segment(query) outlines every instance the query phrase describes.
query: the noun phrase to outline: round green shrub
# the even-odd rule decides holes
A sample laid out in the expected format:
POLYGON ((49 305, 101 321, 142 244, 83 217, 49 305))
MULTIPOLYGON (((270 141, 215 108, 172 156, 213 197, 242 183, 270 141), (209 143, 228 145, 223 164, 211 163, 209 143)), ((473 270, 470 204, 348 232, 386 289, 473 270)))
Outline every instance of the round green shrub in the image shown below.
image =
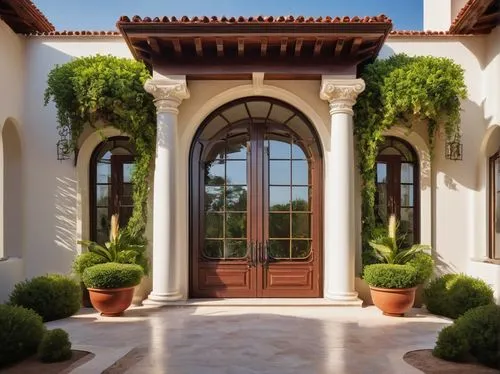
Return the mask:
POLYGON ((68 360, 72 357, 71 344, 69 337, 67 332, 62 329, 58 328, 56 329, 47 331, 44 335, 38 347, 38 358, 43 362, 56 362, 68 360))
POLYGON ((470 355, 474 357, 477 361, 485 365, 495 368, 500 368, 500 306, 491 303, 490 305, 482 306, 469 310, 456 320, 453 325, 446 327, 440 332, 433 354, 446 360, 455 361, 462 361, 470 355))
POLYGON ((0 367, 19 361, 35 353, 38 345, 42 339, 45 329, 41 317, 33 311, 19 306, 4 305, 0 305, 0 367))
POLYGON ((40 315, 45 322, 68 317, 74 314, 80 309, 82 296, 79 283, 73 279, 63 275, 57 274, 51 274, 37 277, 16 284, 9 298, 9 303, 13 305, 17 305, 32 309, 40 315))
POLYGON ((432 353, 437 357, 445 360, 458 362, 463 361, 467 358, 469 350, 469 344, 466 337, 453 325, 443 328, 439 333, 437 341, 432 353))
POLYGON ((488 366, 496 368, 500 368, 500 306, 494 304, 490 304, 469 310, 456 320, 454 324, 459 331, 467 338, 470 348, 470 353, 481 363, 488 366))
POLYGON ((112 263, 99 264, 86 269, 83 274, 82 279, 87 288, 107 289, 112 288, 122 288, 135 286, 139 284, 143 275, 143 270, 140 265, 132 264, 125 264, 110 262, 112 263))
POLYGON ((83 252, 74 259, 73 264, 73 269, 74 273, 81 277, 85 269, 92 266, 99 264, 105 263, 108 261, 104 257, 96 253, 92 252, 83 252))
POLYGON ((364 271, 364 279, 370 286, 393 289, 411 288, 417 285, 417 272, 413 267, 408 265, 386 264, 373 264, 365 266, 364 271))
POLYGON ((424 302, 427 308, 431 313, 455 319, 462 315, 467 311, 476 307, 494 303, 493 294, 493 290, 482 280, 478 279, 462 274, 446 274, 430 282, 424 291, 424 302))
POLYGON ((422 284, 426 282, 431 276, 433 272, 434 266, 434 261, 431 255, 423 252, 415 253, 415 256, 408 262, 406 264, 414 267, 417 272, 417 283, 422 284))

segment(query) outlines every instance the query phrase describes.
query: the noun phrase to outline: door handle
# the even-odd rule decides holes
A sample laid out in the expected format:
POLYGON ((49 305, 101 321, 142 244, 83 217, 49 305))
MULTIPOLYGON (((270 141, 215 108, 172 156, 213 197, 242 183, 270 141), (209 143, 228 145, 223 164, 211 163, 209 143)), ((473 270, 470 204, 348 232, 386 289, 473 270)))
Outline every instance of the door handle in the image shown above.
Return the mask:
POLYGON ((269 265, 269 260, 270 258, 268 254, 268 240, 266 240, 262 245, 262 263, 264 267, 268 267, 269 265))
POLYGON ((255 246, 255 242, 254 241, 250 241, 249 246, 247 253, 247 260, 248 268, 251 268, 256 266, 255 246))

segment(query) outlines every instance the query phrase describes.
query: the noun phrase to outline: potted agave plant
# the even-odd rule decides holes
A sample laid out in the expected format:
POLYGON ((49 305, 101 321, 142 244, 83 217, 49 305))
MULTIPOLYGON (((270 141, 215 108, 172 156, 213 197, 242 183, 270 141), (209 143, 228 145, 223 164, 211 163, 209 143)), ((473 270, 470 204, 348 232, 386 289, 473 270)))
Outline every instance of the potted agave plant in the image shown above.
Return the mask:
MULTIPOLYGON (((118 215, 112 215, 111 219, 110 234, 109 241, 102 245, 92 241, 84 240, 77 242, 89 250, 77 256, 73 264, 73 268, 75 272, 80 278, 88 290, 89 295, 89 301, 97 310, 102 311, 96 304, 97 303, 95 295, 98 291, 91 291, 91 289, 129 288, 128 293, 133 295, 134 288, 140 281, 143 275, 147 275, 149 268, 148 260, 146 252, 146 245, 132 238, 119 228, 118 219, 118 215), (126 277, 120 274, 121 271, 130 271, 130 267, 123 268, 120 264, 125 265, 135 265, 141 270, 141 274, 137 283, 132 285, 133 282, 119 281, 117 277, 126 277), (104 265, 113 262, 112 266, 97 268, 99 273, 106 269, 105 274, 113 279, 109 284, 104 283, 100 280, 103 275, 95 275, 95 269, 85 276, 86 270, 94 267, 97 265, 104 265), (123 287, 115 287, 120 284, 123 287)), ((130 305, 129 301, 125 309, 130 305)))
POLYGON ((369 242, 370 246, 374 249, 374 255, 381 263, 365 266, 363 276, 370 287, 370 291, 373 302, 385 315, 394 316, 403 316, 414 304, 417 286, 425 282, 432 274, 434 263, 432 257, 424 251, 430 249, 429 245, 416 244, 408 248, 400 248, 397 236, 397 223, 395 215, 389 216, 388 235, 377 238, 369 242))

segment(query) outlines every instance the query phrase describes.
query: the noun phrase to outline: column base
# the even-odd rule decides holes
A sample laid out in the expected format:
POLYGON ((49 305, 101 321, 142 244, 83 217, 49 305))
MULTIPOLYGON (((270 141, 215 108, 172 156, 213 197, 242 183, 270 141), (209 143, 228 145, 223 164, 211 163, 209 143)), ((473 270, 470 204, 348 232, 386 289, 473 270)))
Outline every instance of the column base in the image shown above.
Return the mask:
POLYGON ((328 290, 325 294, 325 298, 333 301, 341 303, 346 305, 361 306, 363 302, 364 301, 358 298, 358 293, 356 292, 328 292, 328 290))
POLYGON ((143 305, 149 305, 156 306, 167 305, 173 302, 179 301, 184 299, 183 295, 178 292, 174 292, 170 293, 162 294, 151 292, 147 299, 143 301, 143 305))

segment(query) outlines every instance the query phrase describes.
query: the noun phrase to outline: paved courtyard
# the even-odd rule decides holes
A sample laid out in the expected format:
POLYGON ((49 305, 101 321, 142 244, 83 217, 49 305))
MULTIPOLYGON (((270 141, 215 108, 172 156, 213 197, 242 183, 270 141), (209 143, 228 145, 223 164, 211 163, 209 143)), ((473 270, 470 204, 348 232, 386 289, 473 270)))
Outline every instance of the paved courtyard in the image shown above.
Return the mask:
POLYGON ((125 317, 117 318, 101 317, 91 309, 83 309, 81 313, 71 318, 49 323, 48 328, 62 327, 69 332, 74 348, 92 351, 96 356, 91 360, 73 371, 73 373, 99 373, 132 350, 140 353, 118 372, 126 373, 209 374, 281 374, 305 373, 402 374, 421 373, 401 360, 403 354, 410 350, 433 347, 437 332, 451 322, 414 309, 407 318, 394 318, 382 316, 376 308, 309 306, 256 307, 240 306, 188 306, 157 309, 142 307, 127 311, 125 317))

